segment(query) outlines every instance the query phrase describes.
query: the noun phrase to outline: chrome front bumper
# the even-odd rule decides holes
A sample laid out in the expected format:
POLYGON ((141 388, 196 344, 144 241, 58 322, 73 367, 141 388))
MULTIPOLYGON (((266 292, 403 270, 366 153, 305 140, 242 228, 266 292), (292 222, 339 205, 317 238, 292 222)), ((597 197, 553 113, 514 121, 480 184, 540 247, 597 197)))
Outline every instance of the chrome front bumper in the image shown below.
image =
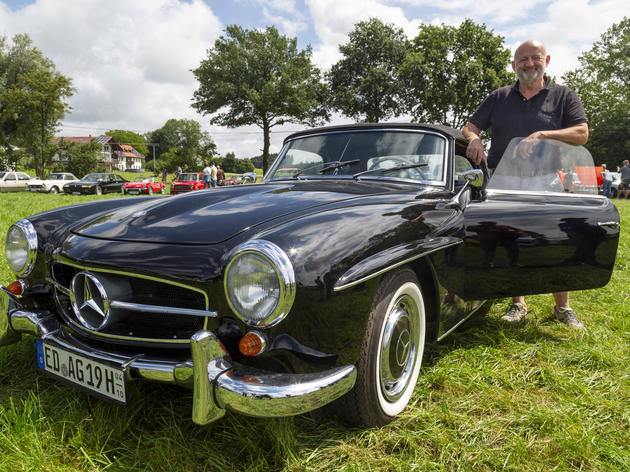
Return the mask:
POLYGON ((213 332, 200 330, 191 337, 191 358, 180 362, 161 359, 151 359, 144 356, 127 357, 95 349, 85 344, 59 325, 58 318, 50 312, 24 309, 17 297, 0 284, 0 346, 18 342, 22 333, 33 335, 60 348, 97 361, 121 366, 128 380, 141 379, 169 383, 193 389, 192 420, 198 424, 206 424, 221 418, 227 409, 251 416, 262 417, 273 417, 297 415, 319 408, 348 392, 356 381, 356 368, 351 365, 341 367, 318 373, 302 374, 288 374, 263 371, 233 362, 213 332))

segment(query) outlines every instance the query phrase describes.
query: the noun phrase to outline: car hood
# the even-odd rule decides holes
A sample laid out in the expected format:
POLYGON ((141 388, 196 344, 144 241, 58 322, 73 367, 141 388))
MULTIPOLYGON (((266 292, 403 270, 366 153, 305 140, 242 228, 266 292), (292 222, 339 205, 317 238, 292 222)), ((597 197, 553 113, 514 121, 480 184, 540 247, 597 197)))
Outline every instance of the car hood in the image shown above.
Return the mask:
POLYGON ((194 192, 175 197, 154 198, 131 206, 114 210, 74 229, 73 233, 84 236, 123 241, 205 245, 222 242, 243 231, 272 220, 286 217, 325 206, 339 203, 363 198, 377 194, 390 193, 396 189, 382 183, 301 181, 292 183, 252 185, 194 192))

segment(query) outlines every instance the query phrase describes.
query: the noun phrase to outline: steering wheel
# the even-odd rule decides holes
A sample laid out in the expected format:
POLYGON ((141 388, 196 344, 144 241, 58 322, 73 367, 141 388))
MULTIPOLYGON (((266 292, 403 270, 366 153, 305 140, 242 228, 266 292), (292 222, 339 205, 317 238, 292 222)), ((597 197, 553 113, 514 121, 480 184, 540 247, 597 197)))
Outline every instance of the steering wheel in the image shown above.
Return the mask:
MULTIPOLYGON (((407 178, 419 180, 426 180, 426 176, 423 167, 418 167, 414 168, 402 169, 397 172, 399 177, 403 178, 407 178), (411 175, 401 175, 404 174, 415 174, 415 176, 411 175)), ((392 157, 386 157, 370 166, 368 170, 376 169, 384 167, 381 164, 384 162, 393 162, 391 163, 397 166, 415 165, 400 157, 390 156, 392 157)), ((391 175, 396 175, 396 172, 392 171, 385 173, 391 175)))

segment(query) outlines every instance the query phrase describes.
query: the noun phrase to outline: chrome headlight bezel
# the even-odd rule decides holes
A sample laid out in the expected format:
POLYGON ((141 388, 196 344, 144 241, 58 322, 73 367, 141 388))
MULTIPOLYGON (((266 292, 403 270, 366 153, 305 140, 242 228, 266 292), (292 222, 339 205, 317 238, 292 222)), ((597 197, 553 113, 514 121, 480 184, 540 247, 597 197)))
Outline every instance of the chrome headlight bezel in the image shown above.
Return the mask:
POLYGON ((289 312, 294 302, 296 288, 295 275, 292 263, 286 253, 274 243, 264 240, 252 240, 236 247, 225 270, 224 279, 224 289, 229 306, 235 315, 246 325, 256 327, 271 327, 283 320, 289 312), (238 259, 248 254, 254 254, 265 259, 274 271, 278 279, 279 289, 279 296, 272 310, 264 315, 264 319, 254 320, 249 318, 238 310, 233 301, 234 293, 228 282, 230 270, 234 268, 234 264, 238 259))
POLYGON ((38 241, 36 230, 30 221, 24 219, 14 223, 9 229, 5 241, 5 254, 10 268, 19 278, 28 276, 34 270, 37 257, 38 241), (12 231, 20 231, 24 237, 26 255, 24 263, 19 268, 14 266, 11 261, 8 251, 8 246, 9 236, 12 231))

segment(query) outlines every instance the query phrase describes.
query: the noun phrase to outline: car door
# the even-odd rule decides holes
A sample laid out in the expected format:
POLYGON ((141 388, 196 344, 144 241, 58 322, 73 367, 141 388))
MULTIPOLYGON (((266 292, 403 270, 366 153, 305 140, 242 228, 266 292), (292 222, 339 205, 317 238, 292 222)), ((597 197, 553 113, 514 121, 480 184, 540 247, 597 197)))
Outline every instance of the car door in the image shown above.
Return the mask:
POLYGON ((5 175, 4 184, 4 190, 8 192, 14 192, 18 190, 18 182, 16 174, 14 172, 10 172, 5 175))
POLYGON ((504 157, 489 181, 485 199, 470 202, 464 211, 463 249, 459 255, 464 279, 463 299, 490 298, 597 288, 609 282, 614 264, 619 236, 619 214, 609 199, 594 193, 566 193, 559 177, 562 170, 569 170, 578 165, 591 168, 595 172, 591 157, 585 149, 556 142, 546 142, 540 156, 523 159, 518 148, 506 151, 508 158, 503 166, 504 157), (526 169, 523 175, 515 175, 520 168, 526 169))
POLYGON ((27 188, 27 183, 31 178, 28 174, 22 173, 17 173, 17 191, 25 191, 27 188))

